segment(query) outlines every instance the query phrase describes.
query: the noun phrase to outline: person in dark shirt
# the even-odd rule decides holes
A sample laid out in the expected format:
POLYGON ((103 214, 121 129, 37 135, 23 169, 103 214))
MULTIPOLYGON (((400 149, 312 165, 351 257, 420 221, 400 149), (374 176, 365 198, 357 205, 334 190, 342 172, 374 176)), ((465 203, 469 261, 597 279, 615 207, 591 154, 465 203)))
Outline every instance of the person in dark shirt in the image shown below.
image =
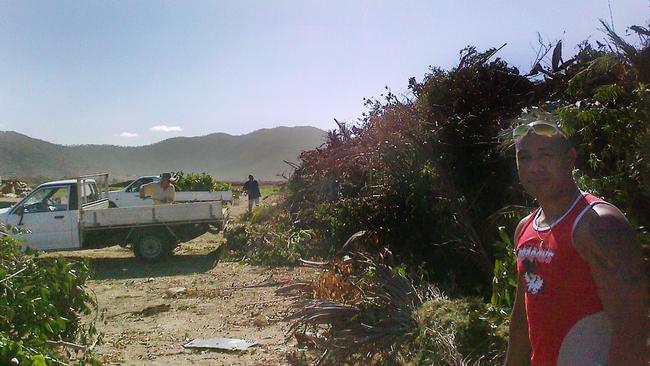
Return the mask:
POLYGON ((258 205, 260 201, 261 193, 260 195, 259 185, 252 175, 248 175, 248 181, 244 183, 243 189, 246 193, 248 197, 248 212, 251 213, 254 204, 258 205))

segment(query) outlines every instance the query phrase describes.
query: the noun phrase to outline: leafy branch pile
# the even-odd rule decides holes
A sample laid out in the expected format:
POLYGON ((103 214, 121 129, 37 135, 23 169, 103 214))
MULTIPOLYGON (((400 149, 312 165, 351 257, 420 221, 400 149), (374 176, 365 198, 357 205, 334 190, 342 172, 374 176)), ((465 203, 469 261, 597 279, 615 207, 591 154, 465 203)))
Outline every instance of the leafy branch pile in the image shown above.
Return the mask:
POLYGON ((234 259, 245 259, 253 263, 271 266, 292 265, 297 264, 299 259, 309 257, 319 250, 317 245, 318 241, 314 230, 297 225, 287 213, 277 207, 261 206, 254 210, 249 222, 226 229, 225 235, 226 241, 225 245, 228 251, 228 256, 234 259))
POLYGON ((178 191, 219 191, 232 190, 232 186, 230 183, 220 182, 210 175, 206 173, 185 173, 181 171, 176 173, 175 174, 175 178, 174 185, 178 191))
MULTIPOLYGON (((330 131, 323 147, 302 153, 301 162, 287 184, 285 205, 297 224, 313 228, 324 250, 333 253, 345 249, 344 240, 360 230, 368 234, 364 247, 370 257, 392 252, 402 271, 370 263, 350 269, 336 260, 318 282, 301 287, 315 298, 299 305, 292 330, 300 344, 316 349, 315 363, 423 364, 442 365, 499 364, 505 350, 508 314, 514 296, 516 265, 511 237, 516 223, 536 205, 518 183, 510 132, 513 126, 542 118, 557 121, 578 151, 576 179, 581 189, 593 192, 622 208, 638 231, 647 252, 650 248, 650 236, 644 224, 650 222, 650 122, 650 30, 635 25, 629 29, 639 37, 638 47, 628 43, 603 24, 609 41, 596 47, 582 42, 576 55, 564 61, 561 42, 543 47, 533 69, 526 75, 496 56, 498 48, 480 52, 471 46, 462 50, 458 66, 448 71, 433 67, 421 82, 409 80, 410 96, 400 98, 388 91, 382 101, 367 100, 368 112, 354 125, 338 122, 338 130, 330 131), (415 274, 451 295, 449 299, 437 292, 423 298, 396 276, 415 274), (547 63, 544 56, 552 51, 547 63)), ((293 363, 305 362, 310 357, 293 354, 293 363)))
POLYGON ((97 305, 84 287, 91 274, 86 263, 68 261, 62 258, 41 258, 36 255, 22 253, 18 242, 0 231, 0 365, 65 365, 74 360, 79 364, 99 364, 91 355, 91 348, 100 338, 93 322, 82 324, 81 315, 89 315, 97 311, 97 305))
POLYGON ((502 257, 505 247, 496 228, 501 225, 511 234, 518 220, 535 205, 518 183, 510 134, 511 126, 546 115, 556 120, 572 139, 578 151, 578 181, 581 188, 593 191, 621 207, 646 238, 642 223, 650 221, 647 208, 650 203, 650 163, 647 159, 650 132, 648 95, 649 33, 645 27, 631 27, 640 38, 638 49, 608 30, 609 44, 594 47, 585 42, 579 46, 577 54, 568 60, 563 59, 561 42, 544 50, 553 52, 547 66, 542 55, 530 73, 524 74, 497 56, 498 48, 481 52, 472 47, 462 49, 458 66, 450 70, 432 68, 420 83, 413 78, 409 82, 410 96, 399 98, 389 91, 382 101, 367 100, 369 111, 354 125, 338 122, 339 129, 330 132, 323 147, 302 153, 300 164, 287 184, 287 208, 323 237, 332 239, 324 243, 331 252, 355 231, 364 230, 377 234, 380 242, 378 248, 388 247, 409 268, 425 267, 430 280, 450 293, 490 297, 495 260, 502 257))

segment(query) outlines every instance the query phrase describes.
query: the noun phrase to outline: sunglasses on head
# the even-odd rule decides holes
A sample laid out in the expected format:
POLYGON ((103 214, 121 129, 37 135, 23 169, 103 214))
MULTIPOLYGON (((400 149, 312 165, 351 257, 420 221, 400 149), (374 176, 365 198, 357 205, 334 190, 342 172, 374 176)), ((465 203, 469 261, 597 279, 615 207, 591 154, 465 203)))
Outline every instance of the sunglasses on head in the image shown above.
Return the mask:
POLYGON ((522 138, 527 135, 531 132, 535 134, 540 136, 551 137, 559 134, 560 135, 565 136, 561 131, 556 125, 549 122, 543 121, 535 121, 530 123, 518 126, 513 131, 513 138, 515 143, 519 143, 522 138))

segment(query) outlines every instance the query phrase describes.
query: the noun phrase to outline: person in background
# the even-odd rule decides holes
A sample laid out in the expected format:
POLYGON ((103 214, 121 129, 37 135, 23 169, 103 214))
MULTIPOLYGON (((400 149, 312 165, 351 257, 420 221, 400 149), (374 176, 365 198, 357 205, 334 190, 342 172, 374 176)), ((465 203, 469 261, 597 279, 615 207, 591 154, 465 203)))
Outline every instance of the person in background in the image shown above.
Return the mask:
POLYGON ((243 184, 243 189, 246 193, 248 197, 248 212, 251 213, 252 211, 253 205, 257 205, 260 203, 260 199, 261 195, 258 182, 254 178, 251 174, 248 177, 248 181, 243 184))
POLYGON ((646 366, 648 361, 647 281, 642 252, 636 233, 621 211, 613 205, 578 188, 572 174, 576 158, 576 151, 556 125, 547 121, 536 121, 513 129, 519 178, 526 191, 536 199, 540 207, 520 222, 515 231, 515 239, 518 273, 517 291, 511 316, 509 340, 505 366, 521 366, 530 364, 534 366, 646 366))
POLYGON ((141 186, 139 192, 140 198, 144 199, 149 196, 153 201, 154 205, 163 204, 169 204, 174 202, 175 198, 175 186, 171 183, 172 177, 170 173, 162 173, 160 176, 161 178, 159 182, 154 182, 141 186))

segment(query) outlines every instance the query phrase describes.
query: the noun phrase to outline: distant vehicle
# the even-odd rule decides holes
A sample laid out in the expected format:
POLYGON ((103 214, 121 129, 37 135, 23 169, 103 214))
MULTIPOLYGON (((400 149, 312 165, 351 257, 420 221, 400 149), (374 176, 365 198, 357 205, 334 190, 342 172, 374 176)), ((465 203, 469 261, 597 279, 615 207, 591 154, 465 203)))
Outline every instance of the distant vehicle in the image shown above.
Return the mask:
MULTIPOLYGON (((139 195, 140 188, 146 184, 160 181, 160 176, 154 175, 140 177, 132 182, 123 189, 108 192, 109 202, 109 207, 124 207, 153 206, 152 200, 148 198, 142 199, 139 195)), ((175 198, 175 202, 198 202, 217 201, 232 202, 232 191, 212 191, 214 192, 202 191, 182 192, 176 191, 175 198)))
POLYGON ((222 201, 197 202, 174 204, 165 204, 147 207, 108 208, 108 192, 108 174, 81 176, 76 179, 50 182, 42 184, 11 208, 0 209, 0 221, 12 231, 14 236, 25 241, 24 246, 40 250, 71 250, 97 248, 118 244, 124 246, 131 244, 136 256, 147 262, 157 261, 170 254, 176 246, 203 234, 212 228, 222 229, 228 216, 228 210, 222 206, 222 201), (104 192, 100 193, 95 177, 104 178, 104 192))
POLYGON ((146 206, 152 205, 152 200, 144 200, 139 197, 139 191, 141 186, 147 184, 160 181, 160 177, 157 175, 153 175, 149 176, 143 176, 133 181, 122 190, 109 191, 108 195, 109 199, 109 207, 123 207, 146 206))

